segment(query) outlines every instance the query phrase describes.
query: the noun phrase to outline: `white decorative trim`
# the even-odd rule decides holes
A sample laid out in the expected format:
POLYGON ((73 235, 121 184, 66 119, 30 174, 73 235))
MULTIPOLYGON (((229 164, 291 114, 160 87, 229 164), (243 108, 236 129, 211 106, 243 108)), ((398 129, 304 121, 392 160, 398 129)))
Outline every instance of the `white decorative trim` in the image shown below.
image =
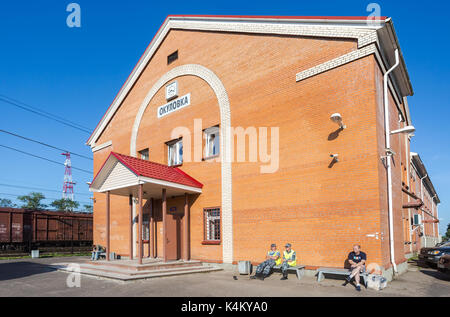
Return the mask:
POLYGON ((277 21, 277 23, 240 21, 238 22, 221 21, 223 22, 213 21, 206 22, 200 20, 196 21, 176 20, 169 20, 168 29, 182 29, 204 31, 214 31, 223 32, 246 33, 267 34, 282 35, 288 35, 312 37, 341 38, 358 39, 358 47, 361 47, 377 40, 376 29, 359 28, 354 26, 349 27, 326 25, 303 23, 289 23, 277 21))
POLYGON ((138 179, 139 184, 151 183, 171 188, 174 188, 184 190, 193 193, 202 193, 202 189, 201 188, 189 186, 172 182, 147 177, 139 176, 138 179))
MULTIPOLYGON (((386 67, 385 67, 378 49, 377 45, 374 43, 359 49, 355 50, 351 52, 338 57, 307 69, 296 74, 296 81, 298 82, 333 69, 354 61, 367 56, 374 54, 376 59, 380 66, 383 75, 386 71, 386 67)), ((398 97, 398 93, 394 87, 390 76, 388 83, 394 99, 396 103, 398 109, 402 112, 400 108, 401 102, 398 97)))
POLYGON ((162 76, 152 87, 144 99, 137 113, 133 127, 130 143, 130 156, 137 156, 136 148, 137 136, 141 120, 148 105, 156 93, 168 82, 178 77, 187 75, 199 77, 209 84, 217 97, 220 110, 220 122, 221 168, 222 182, 221 186, 222 202, 222 229, 223 263, 232 263, 233 259, 233 229, 232 206, 232 186, 231 153, 231 116, 229 99, 225 88, 219 78, 210 70, 203 66, 194 64, 188 64, 174 68, 162 76))
POLYGON ((152 57, 171 29, 246 33, 300 36, 349 39, 357 39, 359 48, 377 41, 377 30, 385 25, 383 21, 379 26, 372 26, 365 21, 314 20, 298 19, 278 19, 256 18, 219 18, 197 17, 171 17, 167 19, 150 44, 135 67, 113 102, 86 143, 90 145, 96 141, 111 119, 129 92, 152 57))
POLYGON ((325 62, 303 71, 296 74, 296 80, 297 82, 313 76, 343 65, 351 62, 361 58, 375 53, 376 49, 375 44, 371 44, 361 49, 358 49, 333 59, 325 62))
POLYGON ((99 145, 95 145, 91 148, 92 152, 95 152, 103 149, 112 145, 112 141, 110 140, 108 141, 103 143, 99 145))

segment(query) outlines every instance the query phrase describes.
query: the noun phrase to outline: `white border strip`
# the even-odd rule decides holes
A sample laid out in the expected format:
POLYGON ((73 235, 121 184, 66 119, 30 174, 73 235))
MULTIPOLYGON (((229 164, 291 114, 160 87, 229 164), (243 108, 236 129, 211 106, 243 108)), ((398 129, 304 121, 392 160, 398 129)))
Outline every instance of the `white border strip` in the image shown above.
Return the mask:
POLYGON ((94 146, 91 148, 92 152, 95 152, 103 149, 112 145, 112 141, 110 140, 108 141, 103 143, 99 145, 94 146))

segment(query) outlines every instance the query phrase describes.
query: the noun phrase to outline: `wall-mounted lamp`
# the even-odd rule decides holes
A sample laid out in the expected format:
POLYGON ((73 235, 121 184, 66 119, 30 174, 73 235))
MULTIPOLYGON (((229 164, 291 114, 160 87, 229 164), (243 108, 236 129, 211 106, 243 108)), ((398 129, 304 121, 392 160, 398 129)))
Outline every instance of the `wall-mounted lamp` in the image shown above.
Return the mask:
POLYGON ((413 126, 407 126, 403 128, 402 129, 396 130, 390 132, 391 135, 398 134, 402 133, 411 134, 415 132, 415 127, 413 126))
POLYGON ((335 123, 338 124, 341 129, 345 129, 346 127, 347 126, 343 124, 342 117, 339 113, 336 113, 331 115, 330 120, 335 123))

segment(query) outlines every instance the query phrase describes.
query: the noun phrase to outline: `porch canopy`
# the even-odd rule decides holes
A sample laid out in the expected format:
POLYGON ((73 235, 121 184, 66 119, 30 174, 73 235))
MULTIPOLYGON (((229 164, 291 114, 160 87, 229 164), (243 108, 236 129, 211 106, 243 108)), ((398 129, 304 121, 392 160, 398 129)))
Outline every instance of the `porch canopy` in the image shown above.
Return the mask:
MULTIPOLYGON (((110 194, 129 197, 130 213, 130 258, 133 258, 133 235, 132 231, 133 217, 132 198, 137 197, 139 202, 138 205, 139 211, 138 224, 139 236, 138 257, 139 263, 142 263, 142 203, 143 199, 150 199, 152 203, 151 207, 153 213, 153 199, 162 199, 163 227, 163 234, 166 238, 166 196, 185 196, 185 237, 184 258, 189 260, 189 219, 188 194, 201 194, 203 185, 177 167, 173 167, 121 154, 112 151, 93 180, 90 186, 90 190, 94 192, 106 193, 106 229, 107 243, 106 249, 107 260, 109 260, 110 250, 110 194)), ((164 242, 163 247, 163 255, 165 260, 167 259, 165 251, 166 247, 164 242)), ((154 232, 150 230, 151 238, 151 243, 153 243, 154 237, 154 232)), ((151 253, 152 257, 154 253, 154 245, 152 244, 151 253)), ((153 221, 153 214, 150 220, 153 221)))

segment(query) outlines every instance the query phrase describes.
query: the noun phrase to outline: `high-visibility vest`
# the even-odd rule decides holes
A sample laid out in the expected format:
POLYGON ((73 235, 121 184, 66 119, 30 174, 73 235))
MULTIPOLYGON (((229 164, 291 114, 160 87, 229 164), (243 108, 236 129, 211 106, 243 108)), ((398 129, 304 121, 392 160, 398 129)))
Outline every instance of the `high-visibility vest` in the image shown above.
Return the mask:
POLYGON ((289 266, 296 266, 296 259, 292 261, 291 259, 293 254, 294 254, 295 251, 291 249, 291 251, 290 252, 284 251, 284 257, 287 261, 289 266))
MULTIPOLYGON (((280 255, 279 258, 276 260, 275 261, 276 265, 280 265, 282 260, 280 255)), ((273 256, 275 255, 271 255, 272 250, 271 252, 271 250, 267 252, 267 255, 269 256, 273 256)))

